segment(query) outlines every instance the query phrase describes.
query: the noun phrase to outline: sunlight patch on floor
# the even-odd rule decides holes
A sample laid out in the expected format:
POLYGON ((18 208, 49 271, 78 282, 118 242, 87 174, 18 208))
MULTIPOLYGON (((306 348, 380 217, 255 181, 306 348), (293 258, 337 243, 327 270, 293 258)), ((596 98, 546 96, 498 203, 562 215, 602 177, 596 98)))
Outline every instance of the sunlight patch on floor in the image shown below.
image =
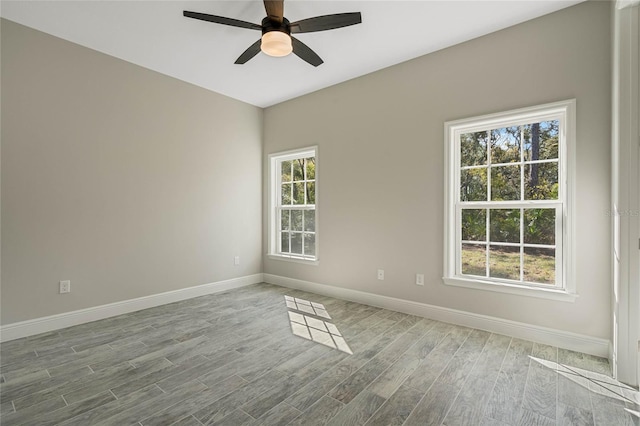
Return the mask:
POLYGON ((318 316, 329 319, 331 319, 328 313, 322 304, 317 303, 308 301, 303 299, 296 298, 288 296, 285 296, 285 301, 288 308, 308 313, 313 315, 318 316))
MULTIPOLYGON (((599 394, 606 397, 633 404, 640 406, 640 394, 637 390, 618 381, 607 375, 559 363, 530 356, 530 359, 550 369, 595 393, 599 394)), ((631 410, 626 410, 634 414, 631 410)))
POLYGON ((292 333, 297 336, 313 341, 349 354, 353 353, 338 329, 333 323, 325 321, 319 318, 332 319, 322 304, 309 301, 288 296, 285 296, 285 302, 287 307, 292 333))

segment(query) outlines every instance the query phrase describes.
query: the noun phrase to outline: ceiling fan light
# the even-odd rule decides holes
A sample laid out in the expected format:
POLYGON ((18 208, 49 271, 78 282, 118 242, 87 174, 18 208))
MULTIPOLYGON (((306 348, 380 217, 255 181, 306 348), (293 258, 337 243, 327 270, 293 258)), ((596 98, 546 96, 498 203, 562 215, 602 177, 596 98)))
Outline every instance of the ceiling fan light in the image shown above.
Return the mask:
POLYGON ((291 53, 293 51, 291 37, 287 34, 280 31, 270 31, 263 34, 261 41, 261 50, 266 54, 270 56, 279 57, 285 56, 291 53))

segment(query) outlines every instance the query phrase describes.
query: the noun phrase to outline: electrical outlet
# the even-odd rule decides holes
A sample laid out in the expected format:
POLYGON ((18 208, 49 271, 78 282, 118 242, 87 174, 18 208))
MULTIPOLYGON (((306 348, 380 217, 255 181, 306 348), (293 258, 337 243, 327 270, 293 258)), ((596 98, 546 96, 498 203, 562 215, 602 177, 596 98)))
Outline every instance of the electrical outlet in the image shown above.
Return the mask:
POLYGON ((424 286, 424 274, 416 274, 416 285, 423 286, 424 286))
POLYGON ((71 292, 70 282, 69 280, 59 281, 59 292, 60 294, 69 293, 71 292))
POLYGON ((240 264, 240 258, 239 256, 235 256, 234 259, 234 265, 237 266, 240 264))
POLYGON ((382 269, 378 269, 377 272, 377 276, 378 280, 384 280, 384 270, 382 269))

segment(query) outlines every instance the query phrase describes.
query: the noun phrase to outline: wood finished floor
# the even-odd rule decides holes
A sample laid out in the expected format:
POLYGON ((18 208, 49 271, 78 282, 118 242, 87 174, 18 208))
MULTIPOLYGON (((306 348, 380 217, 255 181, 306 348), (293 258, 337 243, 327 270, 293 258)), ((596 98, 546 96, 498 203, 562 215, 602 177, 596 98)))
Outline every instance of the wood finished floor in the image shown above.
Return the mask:
MULTIPOLYGON (((638 410, 637 392, 612 380, 607 360, 549 346, 272 285, 262 284, 180 302, 2 344, 0 363, 1 425, 235 425, 598 425, 639 425, 637 418, 624 409, 638 410), (285 295, 322 303, 332 320, 304 312, 293 311, 334 324, 354 354, 350 354, 293 335, 285 295)), ((319 340, 329 336, 312 330, 319 340)))

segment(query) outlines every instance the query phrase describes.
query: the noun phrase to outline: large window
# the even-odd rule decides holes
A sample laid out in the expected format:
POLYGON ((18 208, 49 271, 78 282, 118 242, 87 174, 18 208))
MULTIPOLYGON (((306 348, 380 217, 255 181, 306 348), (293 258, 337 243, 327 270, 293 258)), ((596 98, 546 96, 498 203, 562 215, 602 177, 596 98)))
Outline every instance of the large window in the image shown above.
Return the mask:
POLYGON ((316 169, 317 165, 315 148, 305 149, 270 155, 269 159, 270 167, 270 195, 269 254, 283 258, 311 261, 317 261, 316 188, 316 169))
POLYGON ((447 183, 445 253, 445 282, 450 284, 533 294, 557 296, 575 293, 571 280, 571 174, 572 169, 570 161, 573 133, 574 100, 446 123, 447 183))

